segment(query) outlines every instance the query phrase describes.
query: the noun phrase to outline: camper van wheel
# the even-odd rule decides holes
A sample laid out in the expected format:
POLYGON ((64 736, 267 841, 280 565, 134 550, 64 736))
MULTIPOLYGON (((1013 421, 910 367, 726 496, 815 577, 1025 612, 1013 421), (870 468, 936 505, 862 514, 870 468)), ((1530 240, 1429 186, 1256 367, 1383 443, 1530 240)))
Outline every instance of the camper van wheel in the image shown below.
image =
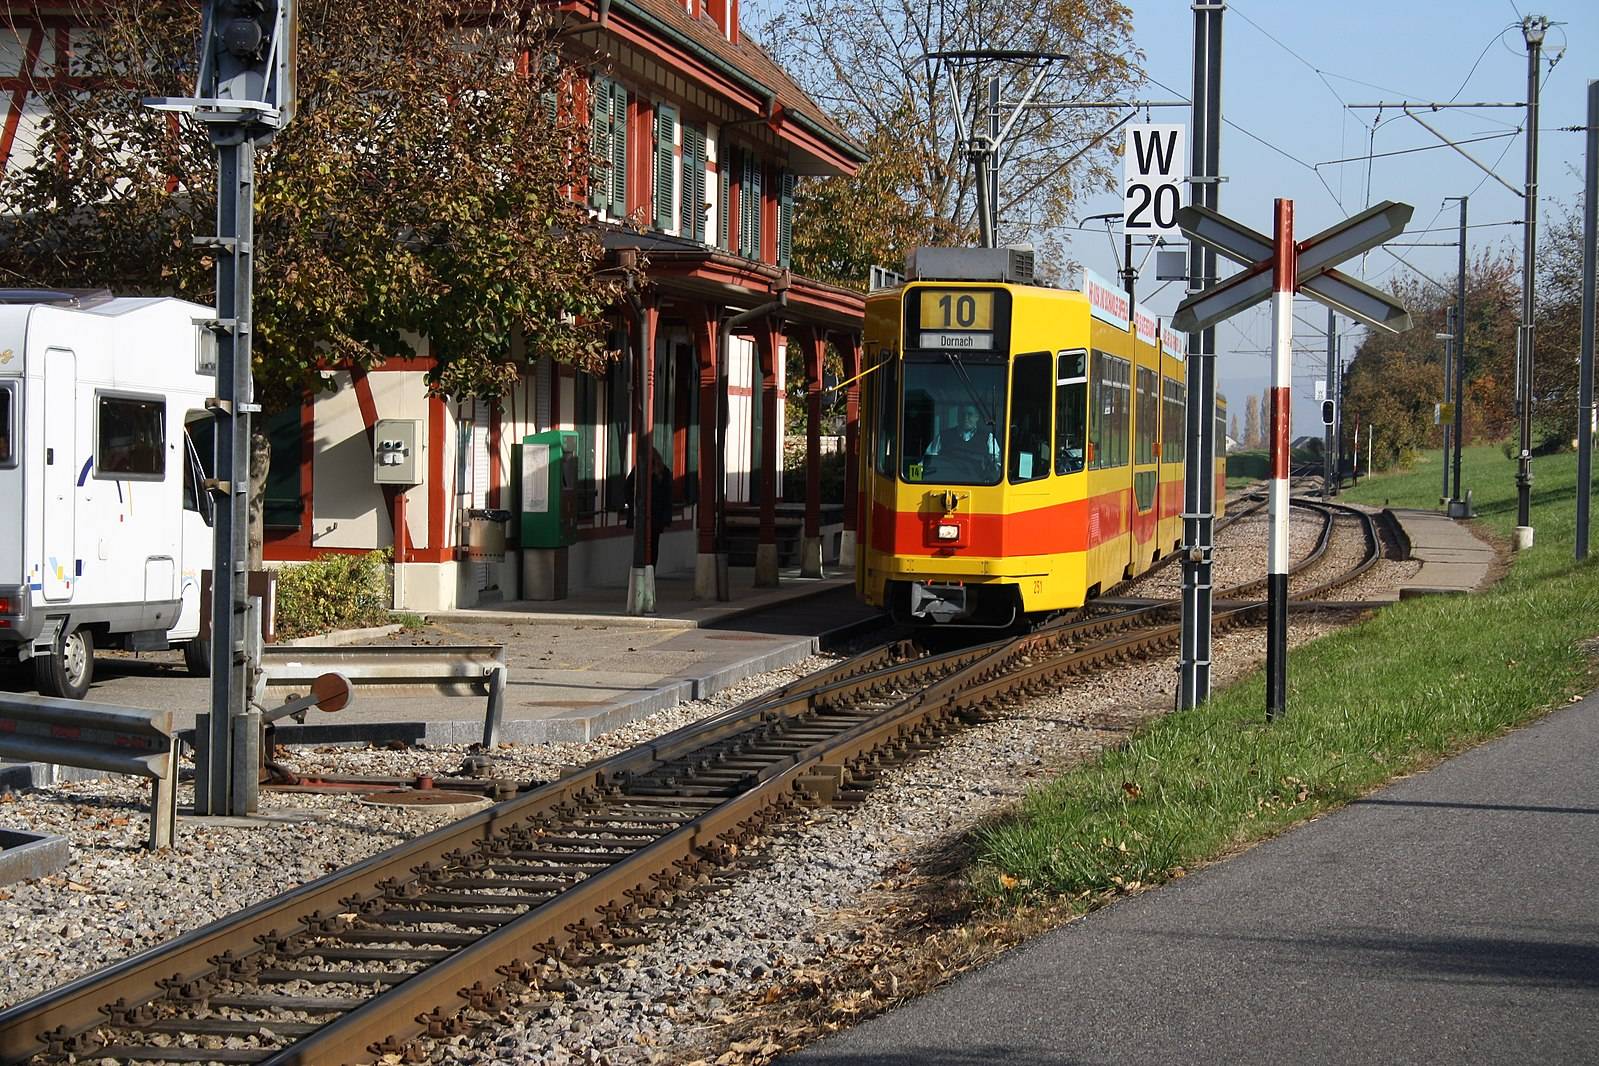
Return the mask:
POLYGON ((36 685, 42 695, 73 699, 81 699, 89 689, 93 674, 94 641, 91 631, 86 628, 78 627, 58 635, 49 654, 35 655, 36 685))
POLYGON ((197 638, 183 643, 183 660, 188 673, 193 677, 209 677, 211 672, 210 642, 197 638))

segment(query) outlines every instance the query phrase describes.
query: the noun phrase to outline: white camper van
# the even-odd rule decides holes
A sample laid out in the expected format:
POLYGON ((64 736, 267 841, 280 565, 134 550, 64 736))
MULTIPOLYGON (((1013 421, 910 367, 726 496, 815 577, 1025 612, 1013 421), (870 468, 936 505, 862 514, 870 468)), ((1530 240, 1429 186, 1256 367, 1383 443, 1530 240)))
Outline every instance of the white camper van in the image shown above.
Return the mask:
POLYGON ((79 699, 90 687, 95 647, 153 650, 182 644, 189 670, 204 674, 209 652, 199 637, 201 576, 212 560, 211 502, 203 487, 203 468, 189 430, 209 441, 211 423, 204 401, 215 392, 210 336, 195 320, 211 319, 211 308, 168 298, 113 298, 107 293, 0 291, 0 656, 33 662, 39 691, 79 699))

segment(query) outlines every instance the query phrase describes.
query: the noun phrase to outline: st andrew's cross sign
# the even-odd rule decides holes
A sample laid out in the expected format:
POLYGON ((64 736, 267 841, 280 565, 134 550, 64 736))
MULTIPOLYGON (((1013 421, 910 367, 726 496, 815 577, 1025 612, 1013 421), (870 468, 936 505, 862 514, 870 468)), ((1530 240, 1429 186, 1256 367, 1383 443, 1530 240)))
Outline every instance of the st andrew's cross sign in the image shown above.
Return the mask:
POLYGON ((1285 710, 1288 595, 1288 486, 1294 293, 1302 292, 1338 312, 1395 333, 1409 327, 1410 313, 1387 295, 1334 269, 1337 265, 1402 233, 1412 214, 1412 206, 1388 200, 1296 244, 1293 238, 1293 203, 1279 198, 1275 203, 1275 230, 1270 238, 1200 205, 1181 208, 1176 217, 1184 235, 1247 267, 1242 273, 1187 297, 1178 307, 1171 323, 1178 330, 1197 332, 1271 297, 1272 301, 1273 341, 1269 509, 1271 529, 1268 566, 1267 720, 1273 719, 1285 710))
MULTIPOLYGON (((1297 274, 1290 291, 1299 291, 1347 316, 1395 333, 1410 327, 1408 311, 1385 294, 1332 268, 1401 234, 1414 209, 1408 204, 1386 201, 1304 240, 1296 246, 1297 274)), ((1195 333, 1267 299, 1273 290, 1274 239, 1209 209, 1195 205, 1178 210, 1178 223, 1184 235, 1247 267, 1246 271, 1192 295, 1179 305, 1172 321, 1173 329, 1195 333)))

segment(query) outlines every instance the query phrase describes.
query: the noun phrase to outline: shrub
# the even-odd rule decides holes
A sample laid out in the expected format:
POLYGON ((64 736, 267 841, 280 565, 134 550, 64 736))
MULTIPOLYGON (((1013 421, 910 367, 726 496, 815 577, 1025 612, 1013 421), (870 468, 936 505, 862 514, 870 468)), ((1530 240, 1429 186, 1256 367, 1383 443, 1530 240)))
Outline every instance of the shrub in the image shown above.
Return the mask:
POLYGON ((313 561, 282 568, 278 573, 276 623, 277 636, 289 639, 344 628, 355 628, 383 624, 389 620, 388 552, 374 551, 361 555, 332 554, 313 561))

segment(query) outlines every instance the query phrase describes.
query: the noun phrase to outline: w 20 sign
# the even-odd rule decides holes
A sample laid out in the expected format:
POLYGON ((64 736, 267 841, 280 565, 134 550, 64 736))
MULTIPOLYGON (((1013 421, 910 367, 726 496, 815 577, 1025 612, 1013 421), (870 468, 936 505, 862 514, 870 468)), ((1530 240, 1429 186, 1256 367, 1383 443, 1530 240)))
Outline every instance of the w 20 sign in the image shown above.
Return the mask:
POLYGON ((1185 127, 1179 124, 1148 124, 1127 126, 1124 160, 1124 232, 1129 235, 1171 236, 1180 233, 1176 214, 1183 205, 1182 189, 1185 153, 1185 127))

